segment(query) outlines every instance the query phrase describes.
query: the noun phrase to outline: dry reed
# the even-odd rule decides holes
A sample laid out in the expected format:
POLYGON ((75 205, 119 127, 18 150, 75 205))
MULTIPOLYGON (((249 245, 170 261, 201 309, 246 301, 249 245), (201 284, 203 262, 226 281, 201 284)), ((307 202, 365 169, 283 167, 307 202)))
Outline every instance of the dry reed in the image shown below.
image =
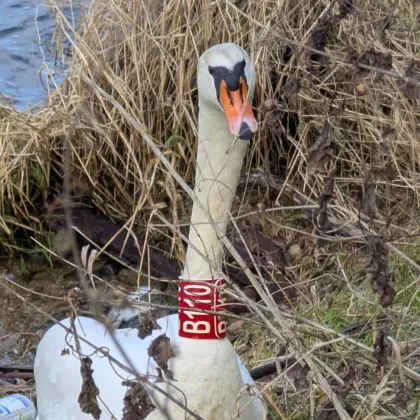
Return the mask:
MULTIPOLYGON (((63 141, 72 129, 71 172, 74 190, 89 196, 91 204, 114 220, 123 220, 130 229, 148 232, 151 241, 183 260, 185 250, 179 234, 170 239, 168 224, 176 227, 189 218, 190 199, 172 177, 177 172, 188 182, 193 181, 197 114, 195 71, 198 56, 211 45, 229 40, 247 48, 255 64, 257 76, 255 103, 260 129, 246 160, 246 173, 260 172, 281 179, 280 186, 270 188, 250 182, 236 202, 234 215, 255 212, 266 233, 282 235, 284 240, 304 241, 311 258, 298 258, 288 272, 301 292, 295 302, 280 312, 258 278, 252 281, 264 298, 260 306, 242 297, 252 308, 254 320, 265 325, 264 347, 257 352, 258 342, 250 350, 238 339, 238 346, 253 365, 290 350, 312 373, 286 380, 288 368, 274 376, 266 389, 272 391, 282 383, 279 395, 269 397, 274 418, 335 418, 327 399, 332 400, 340 418, 417 418, 413 406, 403 407, 401 389, 409 388, 408 378, 418 383, 418 356, 414 350, 404 359, 395 340, 387 340, 395 355, 385 365, 380 357, 385 354, 384 341, 367 344, 357 337, 332 329, 318 311, 332 291, 329 281, 351 291, 340 304, 347 306, 356 298, 357 308, 373 320, 382 309, 358 282, 348 278, 350 265, 369 265, 358 252, 363 248, 381 255, 370 264, 369 272, 383 303, 393 294, 376 274, 389 266, 381 259, 385 252, 368 239, 380 233, 393 255, 405 258, 413 284, 395 279, 396 299, 403 293, 413 294, 406 305, 386 310, 396 326, 397 337, 402 327, 411 333, 404 337, 407 348, 417 340, 418 288, 415 284, 418 253, 399 251, 418 244, 419 165, 420 63, 419 5, 413 1, 361 1, 219 0, 146 0, 93 2, 75 33, 53 0, 49 1, 62 35, 72 40, 72 62, 67 80, 49 98, 49 105, 33 115, 18 113, 6 107, 0 108, 0 222, 3 245, 10 250, 20 246, 15 234, 43 229, 41 216, 46 210, 48 198, 60 193, 63 173, 62 160, 63 141), (319 203, 319 212, 309 212, 314 223, 298 224, 292 202, 307 211, 319 203), (145 140, 145 132, 170 164, 165 166, 145 140), (343 227, 350 227, 351 244, 339 245, 343 227), (289 219, 266 206, 277 206, 286 203, 289 219), (382 366, 379 371, 374 367, 378 359, 382 366), (327 189, 329 178, 334 188, 327 189)), ((380 337, 380 329, 373 323, 364 331, 380 337)))

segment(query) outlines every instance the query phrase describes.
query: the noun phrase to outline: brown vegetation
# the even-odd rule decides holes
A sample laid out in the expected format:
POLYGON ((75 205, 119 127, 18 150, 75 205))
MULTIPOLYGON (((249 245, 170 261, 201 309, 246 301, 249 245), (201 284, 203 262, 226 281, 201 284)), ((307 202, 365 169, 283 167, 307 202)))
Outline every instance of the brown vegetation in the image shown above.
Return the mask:
MULTIPOLYGON (((178 264, 183 262, 185 243, 168 226, 185 234, 192 201, 172 176, 177 171, 189 183, 193 182, 197 112, 195 72, 198 55, 216 42, 233 41, 247 49, 256 65, 257 84, 254 102, 261 128, 249 151, 235 205, 230 236, 239 255, 226 256, 227 267, 237 267, 239 262, 251 268, 251 276, 237 269, 231 300, 248 306, 247 323, 230 336, 238 350, 251 366, 270 364, 260 386, 275 419, 325 419, 418 418, 419 352, 419 246, 420 104, 420 6, 414 1, 230 0, 146 0, 94 2, 75 34, 53 0, 49 1, 62 35, 73 38, 71 69, 65 83, 50 95, 48 106, 31 115, 0 107, 0 230, 5 251, 12 253, 21 248, 37 246, 29 238, 34 237, 49 247, 51 221, 63 192, 64 162, 63 144, 70 139, 72 200, 117 224, 98 243, 112 254, 140 240, 137 264, 150 274, 148 264, 143 264, 151 247, 165 251, 178 264), (150 136, 173 168, 169 170, 144 139, 150 136), (115 236, 118 244, 108 242, 115 236)), ((86 222, 80 230, 94 242, 101 233, 92 238, 86 222)), ((168 273, 152 273, 156 277, 168 277, 168 273)))

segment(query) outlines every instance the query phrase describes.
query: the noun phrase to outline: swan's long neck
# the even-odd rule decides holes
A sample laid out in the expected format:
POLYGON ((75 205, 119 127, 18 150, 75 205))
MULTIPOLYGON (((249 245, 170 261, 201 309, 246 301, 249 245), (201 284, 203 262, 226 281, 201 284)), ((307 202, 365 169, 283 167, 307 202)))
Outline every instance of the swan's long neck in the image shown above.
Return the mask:
POLYGON ((199 120, 199 135, 196 168, 195 193, 198 199, 210 215, 210 222, 208 216, 198 205, 194 204, 192 209, 189 242, 183 274, 181 278, 179 290, 179 335, 186 338, 197 339, 221 339, 225 337, 226 329, 226 322, 216 315, 207 312, 224 311, 224 298, 219 286, 224 286, 225 281, 221 279, 215 269, 221 270, 223 261, 223 251, 219 236, 225 235, 233 200, 237 186, 248 142, 235 138, 230 132, 228 124, 222 111, 208 106, 204 101, 200 101, 199 120), (217 224, 219 232, 214 230, 217 224))
POLYGON ((199 131, 195 185, 195 192, 198 199, 210 214, 212 220, 210 223, 207 215, 197 205, 193 205, 191 217, 191 225, 189 235, 189 243, 183 275, 183 279, 198 280, 207 280, 217 277, 215 270, 192 248, 195 247, 211 261, 218 269, 222 268, 223 249, 214 225, 218 226, 221 234, 225 234, 233 201, 238 183, 248 142, 239 139, 235 139, 229 130, 228 124, 222 111, 209 107, 203 100, 200 104, 199 113, 199 131))

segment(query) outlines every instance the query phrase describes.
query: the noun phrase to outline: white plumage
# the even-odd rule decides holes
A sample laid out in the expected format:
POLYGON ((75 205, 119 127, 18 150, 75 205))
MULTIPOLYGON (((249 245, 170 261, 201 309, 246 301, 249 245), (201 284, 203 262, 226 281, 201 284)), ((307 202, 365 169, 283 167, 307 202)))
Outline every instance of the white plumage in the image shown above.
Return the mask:
MULTIPOLYGON (((226 68, 231 74, 236 65, 244 61, 247 89, 251 99, 254 85, 253 69, 247 54, 242 48, 230 43, 217 45, 208 50, 200 57, 198 65, 199 115, 199 139, 195 187, 195 194, 211 216, 212 224, 203 210, 194 204, 191 217, 190 241, 182 278, 200 281, 217 277, 210 265, 200 256, 201 252, 218 267, 222 267, 222 248, 213 224, 218 224, 219 232, 226 232, 227 223, 248 142, 236 138, 229 129, 227 105, 220 102, 214 86, 219 82, 209 73, 209 66, 226 68)), ((264 418, 263 404, 255 389, 247 390, 246 384, 253 384, 250 375, 227 339, 193 339, 180 337, 178 333, 178 315, 171 315, 157 320, 161 328, 143 340, 138 338, 136 329, 115 330, 115 336, 138 373, 148 376, 152 382, 158 377, 156 363, 146 354, 151 341, 164 332, 169 338, 176 355, 169 359, 169 369, 173 372, 175 381, 155 382, 156 385, 206 420, 220 420, 236 418, 239 409, 239 418, 246 420, 259 420, 264 418)), ((81 389, 80 361, 76 354, 62 354, 62 350, 69 347, 66 342, 74 347, 74 337, 56 324, 45 334, 38 347, 35 362, 35 373, 39 420, 72 420, 93 419, 90 415, 82 413, 77 400, 81 389)), ((93 377, 100 393, 101 419, 121 418, 126 388, 120 383, 131 376, 111 363, 107 358, 95 353, 89 345, 81 342, 82 353, 92 358, 93 377)), ((90 318, 80 317, 76 319, 76 328, 79 335, 98 347, 106 348, 114 358, 125 364, 125 360, 102 324, 90 318)), ((167 419, 166 412, 175 420, 187 418, 184 410, 166 398, 162 394, 147 387, 156 408, 147 416, 148 420, 167 419)), ((246 122, 252 132, 256 132, 256 121, 248 115, 246 122)), ((234 92, 229 98, 232 105, 239 92, 234 92)), ((71 322, 67 319, 62 323, 68 328, 71 322)), ((242 106, 249 99, 241 97, 242 106)))

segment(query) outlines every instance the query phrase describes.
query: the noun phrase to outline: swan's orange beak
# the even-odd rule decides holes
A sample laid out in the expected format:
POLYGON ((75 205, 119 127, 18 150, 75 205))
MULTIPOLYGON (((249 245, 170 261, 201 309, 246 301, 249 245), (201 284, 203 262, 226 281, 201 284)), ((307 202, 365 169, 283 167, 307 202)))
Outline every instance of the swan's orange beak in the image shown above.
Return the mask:
POLYGON ((243 140, 250 140, 256 132, 258 125, 248 100, 248 90, 247 85, 241 76, 239 89, 232 91, 228 89, 226 82, 222 79, 220 86, 220 102, 223 108, 232 134, 243 140))

